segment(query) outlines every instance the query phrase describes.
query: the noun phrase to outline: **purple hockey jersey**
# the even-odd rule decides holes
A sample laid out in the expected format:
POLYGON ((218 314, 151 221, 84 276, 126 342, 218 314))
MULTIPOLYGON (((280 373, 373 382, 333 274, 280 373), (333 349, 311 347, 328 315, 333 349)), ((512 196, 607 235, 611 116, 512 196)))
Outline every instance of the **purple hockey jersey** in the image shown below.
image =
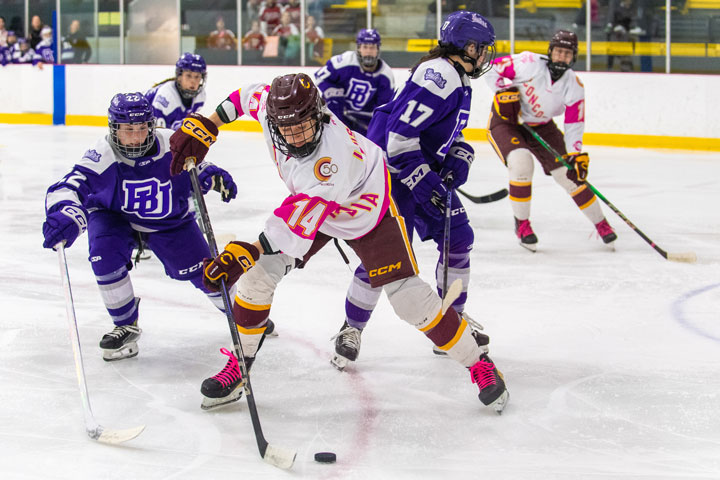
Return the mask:
POLYGON ((394 76, 392 70, 382 59, 378 60, 378 66, 374 72, 367 72, 361 67, 355 51, 347 51, 330 59, 325 66, 315 73, 315 80, 325 99, 331 111, 344 123, 352 129, 364 135, 367 131, 367 127, 374 109, 390 101, 394 93, 394 76))
POLYGON ((395 173, 406 167, 427 163, 433 171, 439 171, 446 154, 468 123, 472 92, 468 76, 460 76, 451 63, 442 57, 424 62, 418 67, 399 93, 392 101, 376 110, 369 127, 368 137, 387 151, 390 172, 395 173))
POLYGON ((187 117, 190 113, 198 112, 204 104, 206 98, 206 94, 204 89, 195 97, 189 102, 189 106, 185 106, 176 86, 174 79, 170 79, 155 86, 145 93, 145 97, 152 106, 156 121, 156 126, 176 130, 180 128, 183 119, 187 117))
POLYGON ((170 164, 172 157, 169 147, 169 139, 173 131, 158 128, 156 141, 149 155, 132 160, 126 158, 115 152, 106 138, 100 139, 93 148, 86 151, 82 158, 64 178, 49 188, 46 197, 46 214, 51 213, 67 205, 80 206, 86 213, 95 210, 104 209, 120 214, 136 231, 151 232, 169 229, 195 219, 188 209, 191 186, 190 175, 186 172, 170 177, 170 164))

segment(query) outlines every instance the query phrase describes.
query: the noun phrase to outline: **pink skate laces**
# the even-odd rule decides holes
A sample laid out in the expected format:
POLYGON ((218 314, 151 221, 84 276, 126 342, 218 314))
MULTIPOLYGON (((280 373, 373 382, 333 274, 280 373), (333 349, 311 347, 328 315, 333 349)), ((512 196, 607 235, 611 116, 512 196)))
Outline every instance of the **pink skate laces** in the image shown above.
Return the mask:
POLYGON ((477 384, 481 390, 486 387, 491 386, 496 384, 496 379, 494 373, 495 368, 493 363, 481 358, 478 362, 469 368, 472 379, 472 382, 477 384))
POLYGON ((601 237, 604 237, 614 232, 615 231, 611 228, 606 219, 605 219, 595 225, 598 233, 601 237))
POLYGON ((234 354, 225 348, 221 348, 219 351, 230 358, 223 370, 211 378, 219 381, 224 388, 239 380, 242 378, 241 372, 239 366, 238 361, 234 354))
POLYGON ((520 222, 517 227, 517 234, 519 238, 523 238, 527 236, 531 235, 534 233, 530 225, 529 219, 528 221, 527 219, 520 222))

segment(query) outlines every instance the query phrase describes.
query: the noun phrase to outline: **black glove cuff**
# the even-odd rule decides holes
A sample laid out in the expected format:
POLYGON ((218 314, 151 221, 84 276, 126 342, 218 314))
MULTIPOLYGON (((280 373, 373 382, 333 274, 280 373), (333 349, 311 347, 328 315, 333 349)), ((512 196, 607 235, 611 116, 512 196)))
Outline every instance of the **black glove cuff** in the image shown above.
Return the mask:
POLYGON ((263 249, 265 255, 271 255, 281 253, 281 251, 273 251, 269 241, 265 235, 262 231, 259 236, 259 241, 263 249))

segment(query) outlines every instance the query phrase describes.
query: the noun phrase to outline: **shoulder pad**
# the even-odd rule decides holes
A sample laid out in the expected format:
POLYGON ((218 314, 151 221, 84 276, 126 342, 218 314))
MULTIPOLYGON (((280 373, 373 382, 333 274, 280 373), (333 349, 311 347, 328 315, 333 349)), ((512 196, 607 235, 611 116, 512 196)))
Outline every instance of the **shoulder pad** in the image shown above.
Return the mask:
POLYGON ((170 138, 174 131, 168 128, 156 128, 155 132, 156 134, 156 141, 158 149, 156 155, 152 158, 158 159, 170 151, 169 149, 170 145, 170 138))
POLYGON ((438 58, 423 63, 417 68, 412 77, 411 81, 416 84, 438 96, 445 99, 458 88, 462 88, 462 83, 459 75, 453 66, 446 60, 442 58, 438 58))
POLYGON ((336 69, 338 69, 354 65, 359 66, 357 59, 356 51, 347 51, 331 58, 332 66, 336 69))
POLYGON ((117 161, 116 154, 110 145, 107 139, 103 138, 96 143, 94 147, 86 150, 78 163, 76 164, 99 175, 101 174, 117 161))

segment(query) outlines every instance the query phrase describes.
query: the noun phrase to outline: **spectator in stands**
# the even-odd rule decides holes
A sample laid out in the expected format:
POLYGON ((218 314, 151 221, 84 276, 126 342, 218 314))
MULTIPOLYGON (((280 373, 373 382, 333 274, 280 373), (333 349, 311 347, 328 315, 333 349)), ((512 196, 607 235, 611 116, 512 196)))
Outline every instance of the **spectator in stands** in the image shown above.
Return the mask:
MULTIPOLYGON (((587 3, 584 1, 576 16, 575 20, 573 24, 573 29, 577 31, 579 26, 586 26, 586 7, 587 3)), ((599 12, 598 0, 591 0, 591 11, 590 9, 591 17, 591 25, 598 20, 599 12)))
POLYGON ((242 39, 243 50, 248 51, 259 51, 263 50, 265 43, 265 35, 261 32, 260 28, 260 24, 259 20, 253 20, 250 29, 246 35, 242 39))
POLYGON ((2 16, 0 16, 0 47, 4 47, 7 46, 7 36, 8 32, 5 27, 5 18, 2 16))
POLYGON ((245 13, 242 20, 243 22, 243 31, 248 31, 248 25, 252 25, 252 22, 259 19, 260 10, 262 6, 263 2, 262 0, 248 0, 245 2, 245 13))
POLYGON ((305 21, 306 31, 306 59, 309 61, 313 61, 321 65, 325 63, 322 60, 324 52, 324 33, 321 27, 316 25, 316 21, 314 16, 308 15, 305 21))
POLYGON ((276 0, 266 0, 264 7, 260 9, 259 19, 261 23, 261 30, 266 35, 270 35, 280 23, 281 16, 282 12, 280 6, 278 6, 276 0))
MULTIPOLYGON (((606 27, 608 41, 613 42, 627 42, 634 41, 642 31, 635 23, 635 19, 637 12, 633 0, 610 0, 608 12, 608 19, 606 27)), ((633 71, 633 61, 631 55, 618 56, 620 71, 626 72, 633 71)), ((608 71, 613 70, 616 55, 608 55, 607 68, 608 71)))
MULTIPOLYGON (((30 63, 33 65, 37 65, 41 62, 41 58, 30 45, 29 40, 26 38, 22 37, 17 39, 17 47, 13 50, 12 62, 16 64, 23 64, 30 63)), ((41 70, 42 66, 40 66, 41 70)))
POLYGON ((284 63, 288 65, 293 64, 299 64, 300 44, 300 40, 299 36, 300 32, 297 26, 292 23, 290 14, 287 10, 281 13, 280 24, 276 26, 272 33, 273 36, 279 36, 280 53, 284 63))
POLYGON ((6 38, 6 45, 4 46, 0 45, 0 65, 4 66, 8 64, 12 63, 12 56, 13 52, 16 47, 17 38, 15 32, 11 30, 8 30, 6 38))
POLYGON ((218 16, 216 22, 216 30, 212 31, 209 36, 207 42, 207 47, 210 48, 222 50, 233 50, 237 48, 237 40, 234 34, 231 30, 225 28, 224 18, 222 16, 218 16))
POLYGON ((38 44, 42 41, 41 34, 42 29, 44 25, 41 19, 38 15, 34 15, 31 20, 31 26, 30 33, 29 37, 30 47, 34 50, 38 44))
POLYGON ((81 25, 78 19, 73 19, 70 24, 69 29, 69 34, 62 38, 61 54, 62 63, 71 64, 86 63, 89 61, 92 51, 91 47, 86 38, 79 29, 81 25))
POLYGON ((300 0, 289 0, 289 3, 283 7, 283 12, 289 12, 291 21, 297 28, 300 28, 300 17, 302 13, 301 9, 300 0))
POLYGON ((41 62, 49 64, 53 64, 55 63, 53 51, 54 40, 53 39, 53 32, 52 28, 48 26, 44 26, 41 32, 41 41, 34 50, 41 58, 41 62))

